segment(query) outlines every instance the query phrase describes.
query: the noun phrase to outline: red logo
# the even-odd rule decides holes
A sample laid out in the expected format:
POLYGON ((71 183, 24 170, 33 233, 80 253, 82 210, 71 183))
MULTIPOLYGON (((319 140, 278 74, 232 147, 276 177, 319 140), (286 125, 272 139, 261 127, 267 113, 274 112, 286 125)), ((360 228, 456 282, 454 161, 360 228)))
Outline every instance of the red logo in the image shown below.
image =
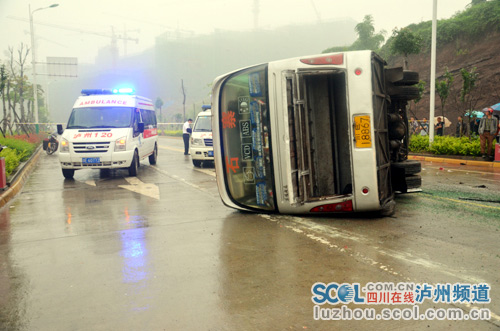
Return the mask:
POLYGON ((222 113, 222 120, 223 127, 224 129, 229 128, 234 128, 235 126, 235 120, 236 122, 234 115, 236 114, 232 111, 230 111, 226 113, 222 113))
POLYGON ((231 170, 235 173, 236 173, 236 170, 239 169, 238 161, 239 161, 238 157, 236 157, 229 159, 229 157, 226 157, 226 162, 227 170, 228 174, 230 169, 231 170))

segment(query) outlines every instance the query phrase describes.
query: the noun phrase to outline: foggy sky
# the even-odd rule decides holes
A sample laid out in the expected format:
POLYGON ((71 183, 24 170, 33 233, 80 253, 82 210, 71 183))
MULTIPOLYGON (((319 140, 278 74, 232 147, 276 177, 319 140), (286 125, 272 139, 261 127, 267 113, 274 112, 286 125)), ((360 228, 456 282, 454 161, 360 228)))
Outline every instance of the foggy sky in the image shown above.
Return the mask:
MULTIPOLYGON (((123 30, 128 30, 127 37, 140 39, 138 43, 130 41, 126 44, 128 56, 154 46, 155 37, 165 32, 174 32, 178 30, 185 33, 208 34, 218 29, 229 30, 252 30, 254 26, 254 0, 144 0, 140 1, 94 0, 0 0, 0 60, 5 61, 7 47, 12 45, 16 49, 21 42, 30 46, 29 23, 8 18, 9 16, 28 19, 29 15, 28 4, 32 10, 58 3, 58 7, 34 12, 34 21, 59 25, 69 29, 58 29, 40 25, 35 25, 37 61, 44 61, 46 56, 57 56, 78 57, 79 63, 93 63, 99 49, 110 44, 111 28, 113 26, 117 35, 124 35, 123 30), (102 37, 88 32, 103 33, 102 37), (68 30, 79 29, 80 32, 68 30)), ((324 0, 259 0, 258 28, 269 29, 284 25, 306 23, 332 19, 351 18, 359 22, 368 14, 373 15, 376 31, 386 30, 388 38, 394 28, 432 19, 432 0, 354 0, 346 1, 324 0)), ((464 9, 471 0, 438 0, 438 18, 447 18, 464 9)), ((118 40, 120 56, 124 54, 124 45, 122 40, 118 40)), ((324 45, 327 47, 340 45, 324 45)))

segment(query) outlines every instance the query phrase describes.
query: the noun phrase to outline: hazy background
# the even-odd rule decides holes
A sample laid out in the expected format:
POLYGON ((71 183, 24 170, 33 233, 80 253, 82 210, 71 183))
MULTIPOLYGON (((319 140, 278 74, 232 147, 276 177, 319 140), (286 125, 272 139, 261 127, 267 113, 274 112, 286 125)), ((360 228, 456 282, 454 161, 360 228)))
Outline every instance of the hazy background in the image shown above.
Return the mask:
MULTIPOLYGON (((355 0, 345 1, 321 0, 165 0, 122 1, 110 0, 56 0, 52 1, 0 0, 0 61, 5 62, 9 45, 16 49, 22 42, 31 48, 28 4, 32 10, 58 3, 58 7, 34 12, 37 62, 45 62, 48 56, 78 58, 78 78, 66 79, 41 76, 38 80, 45 88, 49 97, 51 117, 54 121, 64 122, 75 98, 82 88, 105 88, 128 84, 134 85, 138 93, 154 99, 160 97, 164 103, 165 114, 175 114, 182 110, 181 80, 184 81, 189 109, 193 113, 201 103, 209 101, 210 84, 214 77, 242 66, 288 57, 319 53, 328 47, 348 45, 356 39, 354 27, 365 15, 372 14, 376 31, 386 30, 388 38, 393 29, 432 19, 432 0, 355 0), (116 44, 111 46, 114 33, 116 44)), ((448 18, 458 11, 463 10, 470 0, 438 0, 438 18, 448 18)), ((36 70, 43 74, 45 69, 41 63, 36 70)))

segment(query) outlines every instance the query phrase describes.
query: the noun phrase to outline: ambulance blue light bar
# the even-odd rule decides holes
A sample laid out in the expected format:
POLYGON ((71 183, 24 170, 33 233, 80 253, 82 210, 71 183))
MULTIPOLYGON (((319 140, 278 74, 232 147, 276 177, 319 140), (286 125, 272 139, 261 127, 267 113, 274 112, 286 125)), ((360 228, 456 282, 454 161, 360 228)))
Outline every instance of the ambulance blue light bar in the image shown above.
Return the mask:
POLYGON ((122 94, 132 94, 135 92, 134 89, 130 88, 120 88, 118 89, 112 89, 114 90, 108 89, 82 89, 81 92, 82 95, 101 95, 122 94))
POLYGON ((117 89, 113 89, 112 92, 115 94, 132 94, 134 93, 134 89, 130 88, 121 88, 117 89))

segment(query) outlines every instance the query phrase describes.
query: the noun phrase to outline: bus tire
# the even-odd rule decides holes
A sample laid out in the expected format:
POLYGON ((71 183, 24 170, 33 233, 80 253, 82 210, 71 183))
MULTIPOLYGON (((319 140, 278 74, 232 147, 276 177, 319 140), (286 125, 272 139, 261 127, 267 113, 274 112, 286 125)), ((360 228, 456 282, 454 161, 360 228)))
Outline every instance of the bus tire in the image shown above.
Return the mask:
POLYGON ((129 173, 129 176, 137 176, 138 172, 139 163, 139 159, 137 149, 134 153, 134 156, 130 166, 128 169, 129 173))
POLYGON ((411 175, 405 177, 406 187, 408 189, 413 189, 420 188, 422 183, 422 180, 420 175, 411 175))
POLYGON ((198 160, 192 160, 194 166, 197 167, 201 167, 202 161, 198 160))
POLYGON ((404 72, 403 70, 403 79, 400 80, 393 83, 396 86, 405 86, 414 85, 419 83, 419 73, 414 71, 405 70, 404 72))
POLYGON ((391 165, 393 169, 400 169, 404 170, 404 175, 413 175, 417 173, 421 172, 421 164, 419 161, 415 160, 405 160, 407 161, 399 162, 393 162, 391 165))
POLYGON ((419 88, 415 86, 393 86, 391 89, 390 95, 391 99, 396 100, 405 100, 407 101, 415 99, 419 96, 419 88))
POLYGON ((395 212, 395 208, 396 204, 394 200, 393 199, 389 199, 384 205, 382 205, 380 210, 379 212, 380 216, 384 217, 388 217, 393 215, 395 212))
POLYGON ((73 169, 62 169, 63 176, 67 179, 73 179, 75 170, 73 169))
POLYGON ((157 161, 157 153, 158 155, 157 145, 155 144, 153 152, 149 157, 149 161, 150 165, 156 165, 157 161))

